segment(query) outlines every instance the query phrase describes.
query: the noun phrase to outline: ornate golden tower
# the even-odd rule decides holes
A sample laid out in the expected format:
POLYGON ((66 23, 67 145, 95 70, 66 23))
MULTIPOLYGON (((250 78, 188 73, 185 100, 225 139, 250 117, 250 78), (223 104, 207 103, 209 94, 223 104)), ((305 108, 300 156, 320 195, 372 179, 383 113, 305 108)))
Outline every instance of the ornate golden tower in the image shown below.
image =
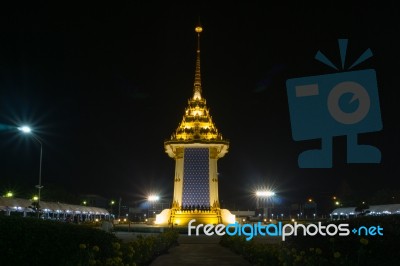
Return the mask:
POLYGON ((217 160, 225 155, 228 151, 229 145, 229 141, 223 138, 216 127, 206 105, 206 101, 202 96, 201 76, 200 67, 200 33, 204 30, 199 26, 195 28, 198 40, 193 95, 188 101, 188 106, 185 110, 182 121, 169 140, 164 142, 165 151, 170 157, 175 159, 175 166, 174 189, 172 208, 165 210, 156 217, 156 224, 163 224, 186 225, 191 219, 196 219, 196 223, 208 223, 212 224, 225 223, 225 224, 235 222, 235 216, 231 214, 228 210, 220 209, 218 194, 218 183, 217 160))

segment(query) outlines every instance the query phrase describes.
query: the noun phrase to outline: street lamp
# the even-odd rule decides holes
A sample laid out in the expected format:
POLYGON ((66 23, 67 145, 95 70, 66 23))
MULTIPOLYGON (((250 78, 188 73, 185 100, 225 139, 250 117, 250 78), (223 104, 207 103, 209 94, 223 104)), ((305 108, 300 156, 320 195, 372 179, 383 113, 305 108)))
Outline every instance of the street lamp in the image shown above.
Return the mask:
POLYGON ((113 214, 113 206, 115 203, 114 199, 113 201, 112 199, 110 202, 110 219, 113 214))
POLYGON ((6 197, 10 198, 13 197, 13 193, 10 191, 6 193, 5 196, 6 197))
MULTIPOLYGON (((155 202, 159 201, 160 197, 157 195, 149 195, 148 197, 149 205, 150 203, 152 208, 153 214, 152 216, 154 216, 155 202)), ((148 209, 148 215, 150 219, 150 214, 148 209)))
MULTIPOLYGON (((255 192, 256 196, 258 199, 258 205, 261 205, 260 204, 260 199, 264 204, 264 201, 267 201, 267 207, 265 212, 265 216, 267 219, 268 217, 268 199, 271 197, 275 196, 275 192, 268 190, 260 190, 255 192)), ((263 215, 264 216, 264 211, 265 207, 263 203, 262 205, 263 211, 263 215)), ((257 206, 259 207, 261 206, 257 206)), ((262 218, 263 219, 264 217, 263 217, 262 218)))
POLYGON ((17 129, 21 131, 25 134, 30 134, 33 138, 35 140, 40 144, 40 153, 39 172, 39 176, 38 185, 34 186, 37 188, 38 188, 38 194, 37 205, 38 203, 37 216, 39 219, 40 215, 40 207, 41 193, 41 189, 44 187, 41 185, 42 169, 42 163, 43 149, 43 145, 41 141, 33 134, 31 128, 27 126, 22 126, 17 129))
POLYGON ((261 197, 270 197, 275 195, 275 192, 271 191, 256 191, 256 196, 261 197))
POLYGON ((148 199, 150 202, 154 202, 159 200, 159 196, 157 195, 150 195, 148 198, 148 199))
MULTIPOLYGON (((314 210, 314 214, 313 212, 314 220, 317 212, 317 202, 312 198, 308 198, 308 206, 307 206, 308 208, 306 209, 312 209, 314 210)), ((307 214, 306 217, 307 219, 307 214)))

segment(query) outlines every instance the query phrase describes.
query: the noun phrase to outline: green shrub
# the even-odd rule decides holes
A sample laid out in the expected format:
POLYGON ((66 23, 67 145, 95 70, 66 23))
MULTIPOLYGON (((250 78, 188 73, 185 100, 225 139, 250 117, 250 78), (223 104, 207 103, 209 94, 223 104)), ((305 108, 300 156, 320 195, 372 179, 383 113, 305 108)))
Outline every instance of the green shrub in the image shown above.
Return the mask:
POLYGON ((348 236, 337 236, 330 237, 317 235, 315 236, 303 236, 301 235, 288 237, 285 242, 281 242, 277 244, 272 244, 255 241, 254 237, 251 241, 246 241, 244 236, 235 236, 231 237, 226 235, 221 238, 220 244, 241 255, 250 262, 255 265, 266 265, 270 266, 277 265, 367 265, 399 265, 400 257, 400 253, 398 252, 400 232, 400 215, 374 217, 370 216, 353 219, 346 221, 338 221, 329 223, 348 223, 351 230, 360 226, 375 226, 380 225, 383 229, 383 236, 359 236, 352 233, 348 236))
POLYGON ((78 245, 82 244, 99 246, 102 251, 102 256, 106 257, 110 255, 112 251, 108 244, 118 239, 113 235, 93 228, 89 228, 77 225, 37 219, 33 218, 9 217, 5 216, 0 218, 0 243, 1 259, 2 265, 77 265, 80 259, 78 245))
POLYGON ((146 237, 140 237, 133 241, 128 243, 124 243, 113 234, 94 228, 82 225, 70 224, 53 221, 46 221, 33 218, 11 217, 0 217, 0 264, 3 266, 13 265, 24 266, 46 265, 75 266, 98 265, 148 265, 155 257, 168 251, 169 248, 177 244, 179 233, 173 230, 168 230, 156 236, 146 237))

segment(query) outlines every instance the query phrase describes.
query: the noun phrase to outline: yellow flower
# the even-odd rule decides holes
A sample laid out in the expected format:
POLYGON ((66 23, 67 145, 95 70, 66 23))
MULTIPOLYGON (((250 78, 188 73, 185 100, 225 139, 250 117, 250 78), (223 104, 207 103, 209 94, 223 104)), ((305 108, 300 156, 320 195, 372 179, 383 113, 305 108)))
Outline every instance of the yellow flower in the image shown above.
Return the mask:
POLYGON ((336 252, 333 254, 334 258, 339 258, 341 256, 340 252, 336 252))
POLYGON ((99 251, 99 247, 97 246, 93 246, 93 248, 92 248, 94 252, 98 252, 99 251))
POLYGON ((368 239, 362 238, 361 237, 360 242, 361 244, 366 245, 369 243, 368 239))
POLYGON ((84 244, 79 244, 79 248, 82 249, 86 249, 86 245, 84 244))

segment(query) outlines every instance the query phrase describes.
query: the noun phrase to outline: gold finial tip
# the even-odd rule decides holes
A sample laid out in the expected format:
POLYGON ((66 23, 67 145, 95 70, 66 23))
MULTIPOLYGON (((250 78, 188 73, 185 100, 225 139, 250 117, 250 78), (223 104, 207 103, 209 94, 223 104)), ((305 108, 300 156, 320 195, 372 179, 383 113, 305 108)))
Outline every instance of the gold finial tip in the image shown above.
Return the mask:
POLYGON ((195 30, 197 33, 201 33, 203 31, 202 27, 199 26, 195 28, 195 30))

